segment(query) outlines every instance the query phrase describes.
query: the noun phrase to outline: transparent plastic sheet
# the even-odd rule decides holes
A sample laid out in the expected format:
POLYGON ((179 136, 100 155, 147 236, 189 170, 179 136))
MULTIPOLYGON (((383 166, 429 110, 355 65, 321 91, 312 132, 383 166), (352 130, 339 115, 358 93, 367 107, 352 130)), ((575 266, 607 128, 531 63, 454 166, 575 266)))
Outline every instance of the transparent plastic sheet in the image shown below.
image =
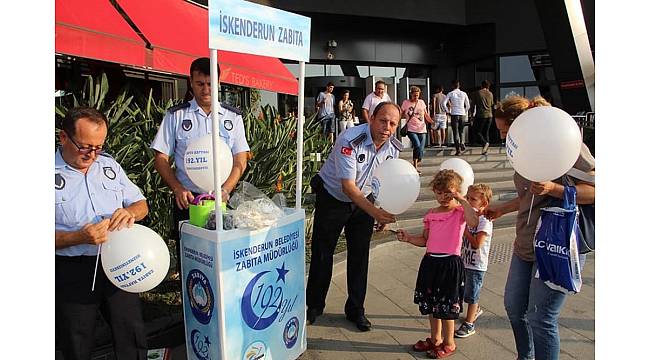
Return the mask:
MULTIPOLYGON (((282 210, 286 205, 286 199, 283 194, 279 193, 274 195, 272 200, 267 197, 263 192, 248 182, 242 182, 230 199, 228 205, 234 210, 228 210, 223 213, 223 219, 224 229, 228 230, 236 228, 249 228, 258 229, 272 225, 286 213, 282 210)), ((214 211, 210 213, 206 228, 214 230, 216 226, 214 211)))

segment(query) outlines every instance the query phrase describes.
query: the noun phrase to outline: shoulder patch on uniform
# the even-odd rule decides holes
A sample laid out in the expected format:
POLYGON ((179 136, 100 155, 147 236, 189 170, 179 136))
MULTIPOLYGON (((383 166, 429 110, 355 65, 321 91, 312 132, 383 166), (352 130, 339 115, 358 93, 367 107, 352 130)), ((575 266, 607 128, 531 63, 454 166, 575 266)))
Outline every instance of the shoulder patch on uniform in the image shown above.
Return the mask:
POLYGON ((175 106, 169 108, 168 111, 169 113, 173 113, 179 110, 190 107, 190 102, 183 102, 175 106))
POLYGON ((65 188, 65 183, 66 185, 65 179, 60 173, 56 173, 55 176, 55 189, 57 190, 61 190, 65 188))
POLYGON ((401 142, 396 138, 392 136, 391 135, 390 140, 391 144, 396 148, 399 150, 397 151, 401 151, 403 150, 403 146, 401 142))
POLYGON ((356 137, 349 141, 349 144, 354 147, 358 146, 359 145, 366 140, 367 136, 367 132, 363 132, 356 137))
POLYGON ((221 107, 228 110, 233 112, 237 114, 238 115, 242 115, 242 111, 239 109, 235 107, 228 104, 222 103, 221 102, 221 107))
POLYGON ((103 168, 103 172, 106 177, 111 180, 115 180, 116 176, 116 174, 112 167, 108 166, 104 167, 103 168))

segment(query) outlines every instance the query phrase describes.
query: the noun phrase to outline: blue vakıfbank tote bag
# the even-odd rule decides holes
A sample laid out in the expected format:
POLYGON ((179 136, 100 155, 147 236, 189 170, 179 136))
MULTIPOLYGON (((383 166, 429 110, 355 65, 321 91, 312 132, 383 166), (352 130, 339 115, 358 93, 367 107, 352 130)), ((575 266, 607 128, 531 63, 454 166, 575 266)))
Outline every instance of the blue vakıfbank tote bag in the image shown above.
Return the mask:
POLYGON ((561 205, 542 208, 540 218, 537 225, 534 240, 534 247, 538 270, 537 276, 550 288, 570 294, 579 292, 582 284, 577 241, 578 227, 578 208, 576 204, 576 187, 564 185, 564 198, 561 205))

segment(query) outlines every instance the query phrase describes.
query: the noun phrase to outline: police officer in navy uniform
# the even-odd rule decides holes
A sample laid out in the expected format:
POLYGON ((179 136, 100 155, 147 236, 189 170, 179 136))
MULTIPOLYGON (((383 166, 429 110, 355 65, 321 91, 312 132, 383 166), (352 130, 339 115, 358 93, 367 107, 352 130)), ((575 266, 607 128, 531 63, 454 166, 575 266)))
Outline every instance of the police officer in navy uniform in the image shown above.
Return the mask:
MULTIPOLYGON (((177 261, 181 261, 178 226, 179 221, 189 219, 189 203, 202 191, 189 178, 185 170, 184 161, 185 152, 189 144, 196 139, 212 132, 211 99, 210 58, 198 58, 191 63, 190 70, 190 82, 194 98, 190 101, 171 108, 164 117, 151 147, 155 150, 154 167, 174 193, 175 203, 172 219, 172 238, 177 239, 176 250, 177 261), (173 170, 170 163, 173 154, 176 170, 173 170)), ((247 165, 249 147, 246 141, 241 111, 231 106, 221 103, 219 114, 219 135, 229 146, 233 155, 233 165, 230 173, 222 187, 222 200, 227 201, 230 193, 235 188, 247 165)))
POLYGON ((345 306, 346 318, 355 324, 360 331, 370 331, 371 324, 366 317, 364 306, 367 284, 369 245, 375 220, 382 226, 396 221, 395 216, 374 205, 371 183, 373 170, 385 160, 398 157, 402 144, 393 136, 399 124, 401 111, 400 107, 391 102, 384 102, 377 105, 368 123, 348 129, 338 138, 327 160, 319 172, 311 181, 312 190, 316 193, 316 199, 312 241, 312 253, 306 295, 308 323, 313 324, 318 316, 322 314, 332 275, 333 255, 340 233, 344 228, 347 246, 347 278, 348 296, 345 306))
POLYGON ((93 292, 92 287, 98 246, 107 240, 108 232, 130 226, 136 221, 143 219, 148 213, 147 203, 139 188, 129 180, 121 166, 110 156, 101 152, 107 134, 108 124, 104 115, 95 109, 81 107, 69 110, 61 125, 60 146, 55 155, 55 238, 56 258, 55 279, 56 335, 65 359, 90 359, 94 344, 94 333, 98 309, 102 312, 104 318, 111 326, 116 359, 146 359, 147 346, 139 299, 138 295, 120 290, 107 279, 100 260, 93 292))

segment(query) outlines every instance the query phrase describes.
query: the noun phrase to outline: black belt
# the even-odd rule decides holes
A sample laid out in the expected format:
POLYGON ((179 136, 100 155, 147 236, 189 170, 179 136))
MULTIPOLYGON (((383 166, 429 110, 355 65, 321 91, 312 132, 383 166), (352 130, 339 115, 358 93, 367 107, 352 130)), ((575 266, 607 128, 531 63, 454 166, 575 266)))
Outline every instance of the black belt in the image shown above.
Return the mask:
POLYGON ((89 262, 93 263, 97 260, 97 256, 93 255, 89 256, 80 255, 82 256, 71 256, 55 255, 55 261, 64 262, 84 263, 88 263, 89 262))
MULTIPOLYGON (((310 185, 314 193, 321 192, 321 191, 331 197, 335 200, 342 203, 348 204, 357 205, 352 202, 348 202, 342 201, 331 195, 324 186, 324 182, 321 176, 317 173, 310 181, 310 185)), ((372 193, 365 197, 369 201, 374 204, 375 199, 372 193)))

